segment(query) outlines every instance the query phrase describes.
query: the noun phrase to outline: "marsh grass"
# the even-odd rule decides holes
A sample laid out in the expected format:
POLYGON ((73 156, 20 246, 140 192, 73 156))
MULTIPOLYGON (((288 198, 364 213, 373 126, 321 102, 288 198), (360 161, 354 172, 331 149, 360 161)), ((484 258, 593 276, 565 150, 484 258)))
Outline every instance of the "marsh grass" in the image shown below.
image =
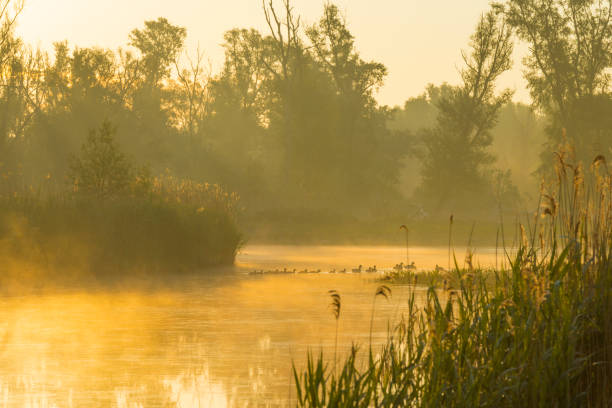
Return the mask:
POLYGON ((373 299, 371 315, 369 335, 369 346, 372 351, 372 337, 374 321, 376 301, 379 296, 384 298, 388 301, 392 294, 391 288, 386 285, 380 285, 376 290, 373 299))
POLYGON ((404 230, 405 234, 405 238, 406 256, 406 265, 410 265, 409 247, 409 230, 407 226, 403 224, 400 226, 400 230, 404 230))
POLYGON ((341 295, 335 290, 331 290, 327 293, 329 293, 331 300, 330 306, 331 310, 336 322, 335 331, 334 356, 334 372, 336 373, 337 356, 338 340, 339 325, 339 321, 341 310, 341 295))
POLYGON ((433 284, 449 277, 436 270, 428 275, 430 285, 423 303, 417 305, 414 285, 409 296, 408 310, 389 335, 387 342, 360 364, 356 347, 341 365, 338 374, 328 371, 323 356, 308 356, 307 369, 295 374, 299 406, 358 407, 384 406, 445 407, 577 407, 611 407, 612 385, 612 210, 611 174, 603 158, 597 157, 586 176, 582 165, 571 165, 567 155, 558 154, 555 179, 543 193, 542 205, 527 226, 517 226, 518 252, 508 257, 509 267, 500 271, 458 267, 455 259, 454 282, 442 291, 433 284))
POLYGON ((136 269, 149 271, 160 270, 170 271, 190 270, 216 265, 232 264, 243 239, 237 228, 234 215, 236 198, 226 193, 219 187, 178 180, 165 176, 154 180, 146 191, 136 191, 109 199, 101 200, 93 196, 69 192, 42 195, 31 191, 22 191, 0 196, 0 258, 5 269, 12 263, 18 273, 25 265, 47 278, 71 272, 76 274, 90 272, 103 276, 122 274, 136 269))

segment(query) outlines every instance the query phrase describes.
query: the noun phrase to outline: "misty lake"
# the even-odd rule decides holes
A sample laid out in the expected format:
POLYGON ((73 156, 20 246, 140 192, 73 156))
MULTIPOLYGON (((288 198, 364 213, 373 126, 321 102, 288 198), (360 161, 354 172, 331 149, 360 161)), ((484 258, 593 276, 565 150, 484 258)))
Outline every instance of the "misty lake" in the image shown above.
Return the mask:
MULTIPOLYGON (((407 258, 404 247, 326 246, 248 246, 241 251, 235 267, 135 285, 42 291, 36 295, 2 296, 0 302, 0 407, 207 407, 246 406, 269 407, 289 405, 295 394, 292 378, 292 360, 299 367, 303 366, 308 350, 334 355, 335 321, 330 311, 328 290, 335 289, 342 295, 342 309, 339 324, 339 355, 346 355, 352 343, 368 346, 373 292, 380 283, 375 281, 376 274, 326 274, 331 269, 352 268, 360 264, 387 269, 407 258), (322 274, 270 275, 248 275, 252 269, 285 269, 322 269, 322 274)), ((377 300, 373 343, 380 344, 386 339, 388 324, 398 321, 406 306, 408 287, 394 285, 391 301, 377 300)), ((436 264, 447 265, 447 249, 443 247, 410 248, 410 256, 420 268, 433 268, 436 264)), ((477 250, 475 258, 483 267, 495 264, 495 249, 477 250)), ((463 260, 462 248, 456 248, 457 258, 463 260)), ((418 296, 426 296, 424 287, 416 292, 418 296)))

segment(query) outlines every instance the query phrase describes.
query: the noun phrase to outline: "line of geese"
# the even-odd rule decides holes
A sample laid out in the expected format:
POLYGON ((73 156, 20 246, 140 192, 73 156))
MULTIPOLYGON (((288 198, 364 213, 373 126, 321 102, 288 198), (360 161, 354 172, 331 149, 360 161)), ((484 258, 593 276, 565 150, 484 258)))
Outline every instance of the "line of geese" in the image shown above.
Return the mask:
POLYGON ((409 264, 405 264, 402 262, 398 264, 396 264, 393 268, 393 270, 398 272, 405 271, 416 270, 416 266, 414 261, 413 261, 409 264))
POLYGON ((283 268, 284 269, 266 270, 254 270, 248 273, 250 275, 277 274, 314 274, 327 273, 331 274, 340 273, 375 273, 379 271, 375 265, 366 269, 364 269, 363 265, 360 265, 356 268, 354 268, 349 271, 346 268, 337 270, 335 268, 328 271, 324 272, 320 269, 314 270, 310 270, 306 269, 302 270, 283 268))

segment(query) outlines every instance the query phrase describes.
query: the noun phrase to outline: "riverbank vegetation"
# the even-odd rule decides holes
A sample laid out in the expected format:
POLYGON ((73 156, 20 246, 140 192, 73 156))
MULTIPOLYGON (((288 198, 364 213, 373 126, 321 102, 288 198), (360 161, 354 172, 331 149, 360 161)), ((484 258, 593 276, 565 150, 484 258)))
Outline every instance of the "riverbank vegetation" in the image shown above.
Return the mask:
MULTIPOLYGON (((477 92, 508 63, 506 50, 513 35, 529 44, 530 52, 526 59, 526 77, 535 105, 547 116, 547 144, 538 171, 542 181, 533 212, 526 212, 513 229, 519 233, 516 248, 508 248, 500 210, 500 245, 507 267, 484 271, 463 258, 452 262, 449 238, 449 271, 438 270, 428 274, 399 273, 389 281, 430 283, 422 308, 416 304, 416 289, 411 292, 408 314, 390 331, 387 342, 379 349, 354 350, 351 354, 331 363, 324 356, 310 357, 306 367, 294 369, 299 406, 400 406, 431 407, 502 406, 609 407, 612 388, 612 174, 607 164, 611 138, 610 115, 611 8, 609 2, 579 2, 536 0, 507 1, 495 3, 490 14, 483 16, 472 39, 472 53, 465 53, 464 88, 445 89, 430 88, 429 95, 448 94, 438 105, 437 125, 426 132, 422 180, 429 182, 419 187, 424 195, 460 207, 462 195, 473 195, 472 202, 486 196, 482 181, 489 154, 491 122, 500 111, 504 96, 493 97, 491 91, 477 92), (448 156, 439 163, 440 153, 458 151, 453 143, 460 140, 460 149, 468 149, 462 157, 448 156), (472 172, 471 181, 481 181, 480 185, 464 183, 466 172, 472 172), (448 188, 437 190, 434 185, 446 182, 448 188), (463 108, 479 107, 467 115, 463 108), (446 199, 446 191, 459 192, 446 199)), ((427 112, 427 99, 410 101, 427 112)), ((495 182, 497 189, 512 184, 495 182)))
POLYGON ((23 278, 29 273, 52 278, 60 270, 66 277, 71 274, 107 276, 137 269, 177 271, 232 263, 243 240, 235 222, 238 205, 238 195, 225 192, 220 186, 199 183, 186 179, 178 179, 169 174, 153 177, 147 168, 136 169, 115 144, 113 127, 106 121, 99 130, 91 132, 79 155, 71 159, 69 188, 62 191, 44 191, 44 184, 38 189, 11 189, 12 194, 0 194, 0 258, 3 262, 3 276, 12 276, 16 273, 23 278))
MULTIPOLYGON (((402 107, 379 106, 375 98, 377 89, 383 85, 387 70, 383 63, 362 57, 340 8, 327 3, 319 20, 305 26, 290 2, 264 2, 262 16, 266 30, 235 28, 226 32, 221 41, 226 54, 220 72, 211 72, 203 50, 186 50, 187 30, 163 18, 147 21, 128 35, 125 47, 115 50, 56 42, 52 52, 33 48, 14 35, 12 13, 4 23, 0 84, 0 172, 6 179, 2 194, 12 194, 16 185, 62 192, 70 177, 70 157, 76 155, 91 129, 98 129, 107 119, 116 130, 114 137, 120 149, 136 163, 149 166, 152 174, 162 174, 169 168, 176 177, 219 185, 240 195, 245 211, 237 218, 248 240, 263 242, 386 242, 391 235, 398 245, 403 239, 402 233, 389 233, 393 226, 414 224, 414 243, 430 244, 427 234, 446 213, 453 212, 457 220, 470 225, 474 220, 490 231, 501 213, 511 220, 536 200, 540 180, 552 147, 562 139, 588 133, 605 150, 610 135, 605 112, 610 103, 609 88, 603 83, 607 44, 591 60, 572 51, 557 62, 538 38, 529 39, 528 27, 541 28, 536 15, 508 15, 503 27, 496 24, 499 14, 488 13, 490 43, 472 43, 458 84, 430 84, 423 95, 409 99, 402 107), (529 69, 535 106, 531 107, 510 101, 512 91, 496 89, 496 79, 510 68, 513 43, 517 35, 524 41, 536 41, 535 55, 529 69), (563 78, 575 59, 584 75, 570 72, 577 82, 587 78, 591 85, 550 84, 563 78), (543 102, 547 95, 571 95, 576 105, 543 102), (588 118, 589 111, 603 113, 588 118)), ((545 40, 571 43, 571 34, 545 40)), ((590 21, 584 16, 578 21, 583 32, 590 21)))
POLYGON ((612 248, 612 173, 601 155, 596 157, 588 170, 575 161, 575 153, 558 153, 555 169, 555 182, 542 192, 541 206, 530 220, 520 226, 522 237, 518 253, 507 258, 508 269, 483 271, 469 265, 461 268, 456 261, 452 270, 425 275, 411 274, 408 278, 432 278, 422 307, 416 303, 416 289, 411 292, 408 311, 389 333, 387 343, 380 349, 359 350, 356 346, 351 354, 331 363, 322 356, 310 357, 305 370, 294 368, 299 406, 452 406, 509 406, 608 407, 612 390, 612 266, 610 259, 612 248), (443 278, 444 288, 433 286, 443 278))

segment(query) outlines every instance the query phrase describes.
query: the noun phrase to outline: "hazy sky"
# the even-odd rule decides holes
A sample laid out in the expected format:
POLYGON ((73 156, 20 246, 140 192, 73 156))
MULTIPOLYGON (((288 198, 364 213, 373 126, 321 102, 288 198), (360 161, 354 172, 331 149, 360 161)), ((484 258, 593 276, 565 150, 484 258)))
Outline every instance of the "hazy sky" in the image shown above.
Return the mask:
MULTIPOLYGON (((390 69, 385 85, 377 95, 380 103, 392 105, 402 104, 409 97, 421 94, 428 83, 458 82, 458 69, 461 65, 461 49, 465 48, 480 14, 488 8, 489 0, 438 0, 434 1, 412 0, 337 0, 336 4, 343 10, 363 58, 384 63, 390 69)), ((217 72, 223 61, 222 36, 224 31, 236 27, 256 28, 266 33, 266 28, 260 0, 26 0, 25 8, 19 20, 18 32, 28 43, 49 49, 53 42, 66 39, 73 45, 86 46, 94 45, 113 48, 126 45, 130 30, 143 26, 144 21, 164 16, 172 23, 188 28, 187 51, 194 51, 198 43, 217 72)), ((520 55, 515 57, 515 69, 501 79, 500 86, 516 89, 515 100, 529 101, 520 66, 520 55)), ((292 3, 305 24, 315 23, 321 14, 324 0, 293 0, 292 3)))

